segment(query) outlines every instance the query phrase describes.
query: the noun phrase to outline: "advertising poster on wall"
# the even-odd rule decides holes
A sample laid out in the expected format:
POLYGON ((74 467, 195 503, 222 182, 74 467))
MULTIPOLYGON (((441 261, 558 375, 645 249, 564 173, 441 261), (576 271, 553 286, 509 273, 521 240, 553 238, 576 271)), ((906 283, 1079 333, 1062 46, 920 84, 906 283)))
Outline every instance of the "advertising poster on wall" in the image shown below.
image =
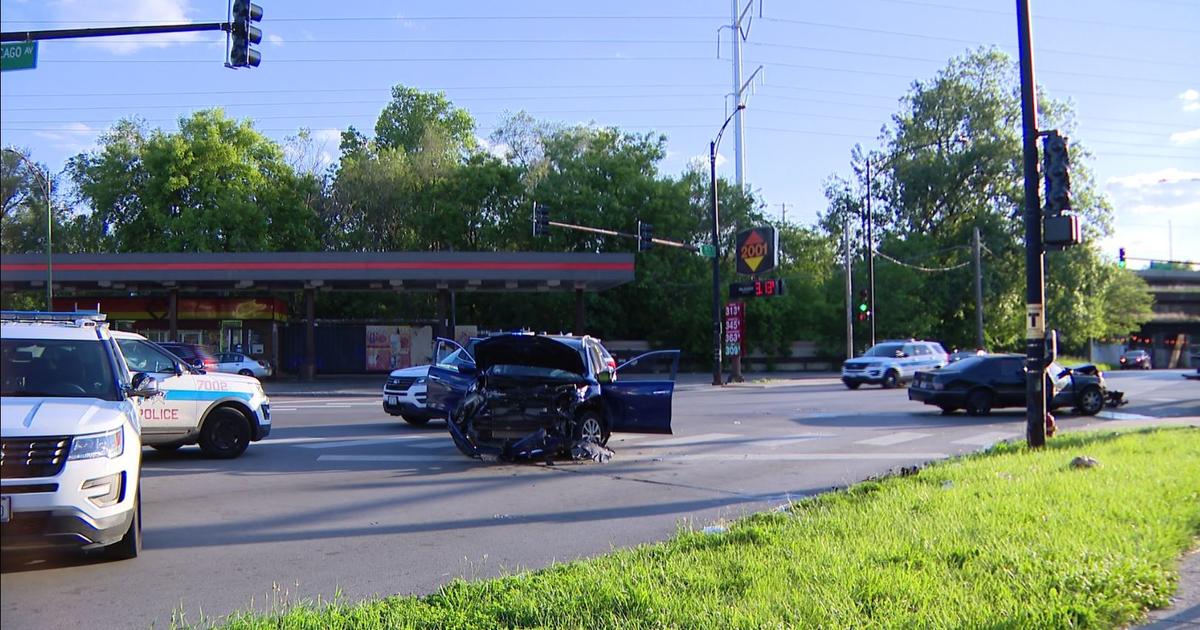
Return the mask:
POLYGON ((409 327, 386 326, 366 326, 366 370, 371 371, 387 371, 412 365, 411 349, 412 345, 412 331, 409 327))

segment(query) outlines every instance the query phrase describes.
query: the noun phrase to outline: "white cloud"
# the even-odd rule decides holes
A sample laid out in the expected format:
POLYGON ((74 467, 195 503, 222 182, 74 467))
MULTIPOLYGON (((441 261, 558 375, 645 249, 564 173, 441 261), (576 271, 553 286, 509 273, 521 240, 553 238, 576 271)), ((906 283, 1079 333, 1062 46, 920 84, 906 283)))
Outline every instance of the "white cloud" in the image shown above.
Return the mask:
POLYGON ((340 146, 342 130, 335 128, 325 128, 323 129, 315 129, 311 130, 311 137, 318 146, 325 144, 331 143, 335 146, 340 146))
MULTIPOLYGON (((64 28, 93 28, 103 26, 128 26, 131 19, 136 19, 138 23, 171 24, 194 22, 189 16, 193 11, 188 0, 108 0, 101 2, 90 0, 62 0, 55 4, 56 19, 65 23, 64 28)), ((185 33, 155 34, 84 40, 85 44, 105 49, 117 54, 127 55, 147 47, 162 48, 178 43, 203 41, 202 33, 189 32, 185 33)))
POLYGON ((1200 142, 1200 128, 1172 133, 1169 137, 1170 141, 1175 144, 1184 145, 1200 142))
POLYGON ((1200 171, 1187 171, 1176 168, 1168 168, 1157 171, 1137 173, 1132 175, 1109 178, 1105 183, 1111 188, 1116 187, 1130 189, 1139 189, 1183 182, 1200 183, 1200 171))
POLYGON ((477 135, 475 138, 478 146, 494 157, 501 160, 508 160, 512 151, 510 145, 502 142, 494 143, 487 138, 477 135))
POLYGON ((1136 173, 1108 179, 1105 183, 1105 190, 1114 206, 1114 233, 1101 245, 1114 253, 1117 247, 1125 247, 1129 256, 1150 259, 1200 260, 1200 240, 1193 235, 1200 233, 1200 172, 1171 168, 1156 171, 1136 173))
POLYGON ((268 34, 265 39, 270 43, 278 47, 283 47, 285 40, 280 36, 276 34, 268 34))
POLYGON ((1200 111, 1200 92, 1195 89, 1188 89, 1178 95, 1178 98, 1184 102, 1183 107, 1183 111, 1200 111))
MULTIPOLYGON (((710 169, 710 156, 707 154, 698 154, 689 158, 687 162, 689 170, 702 170, 707 173, 710 169)), ((716 164, 718 171, 727 161, 723 154, 718 152, 716 159, 716 164)))
POLYGON ((57 125, 49 130, 37 131, 33 134, 46 140, 54 147, 67 153, 77 153, 86 151, 94 147, 96 138, 100 131, 81 122, 74 122, 57 125))

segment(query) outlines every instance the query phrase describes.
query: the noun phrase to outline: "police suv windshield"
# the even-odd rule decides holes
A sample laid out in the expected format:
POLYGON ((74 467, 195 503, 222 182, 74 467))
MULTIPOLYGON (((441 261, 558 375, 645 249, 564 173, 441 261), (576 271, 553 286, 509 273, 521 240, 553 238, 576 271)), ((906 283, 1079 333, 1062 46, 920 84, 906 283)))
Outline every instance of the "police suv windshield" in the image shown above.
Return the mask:
POLYGON ((113 401, 121 399, 105 343, 101 340, 3 339, 0 345, 0 372, 0 395, 31 397, 87 397, 113 401))
POLYGON ((902 350, 903 344, 890 343, 892 344, 879 344, 870 348, 863 356, 870 357, 884 357, 895 358, 898 351, 902 350))

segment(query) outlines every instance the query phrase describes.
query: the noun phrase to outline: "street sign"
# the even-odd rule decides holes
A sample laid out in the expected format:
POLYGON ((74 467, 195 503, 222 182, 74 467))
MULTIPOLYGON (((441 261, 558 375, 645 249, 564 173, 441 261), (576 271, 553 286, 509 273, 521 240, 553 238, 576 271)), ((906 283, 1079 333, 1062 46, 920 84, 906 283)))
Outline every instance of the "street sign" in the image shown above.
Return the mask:
POLYGON ((35 69, 37 64, 38 41, 31 42, 11 42, 2 44, 2 59, 0 59, 0 71, 35 69))
POLYGON ((715 258, 715 247, 710 244, 701 244, 699 248, 698 254, 703 257, 710 258, 715 258))

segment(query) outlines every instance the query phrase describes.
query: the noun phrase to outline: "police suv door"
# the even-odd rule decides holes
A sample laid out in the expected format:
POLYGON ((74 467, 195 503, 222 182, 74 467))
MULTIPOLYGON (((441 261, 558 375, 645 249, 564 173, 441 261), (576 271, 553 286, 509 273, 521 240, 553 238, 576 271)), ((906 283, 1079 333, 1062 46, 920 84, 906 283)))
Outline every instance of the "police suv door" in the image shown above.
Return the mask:
POLYGON ((181 390, 195 390, 194 377, 188 368, 182 365, 177 357, 149 341, 140 339, 116 339, 131 372, 145 372, 154 376, 164 394, 143 399, 139 407, 143 434, 150 438, 177 434, 182 438, 194 427, 199 401, 183 395, 181 390))

